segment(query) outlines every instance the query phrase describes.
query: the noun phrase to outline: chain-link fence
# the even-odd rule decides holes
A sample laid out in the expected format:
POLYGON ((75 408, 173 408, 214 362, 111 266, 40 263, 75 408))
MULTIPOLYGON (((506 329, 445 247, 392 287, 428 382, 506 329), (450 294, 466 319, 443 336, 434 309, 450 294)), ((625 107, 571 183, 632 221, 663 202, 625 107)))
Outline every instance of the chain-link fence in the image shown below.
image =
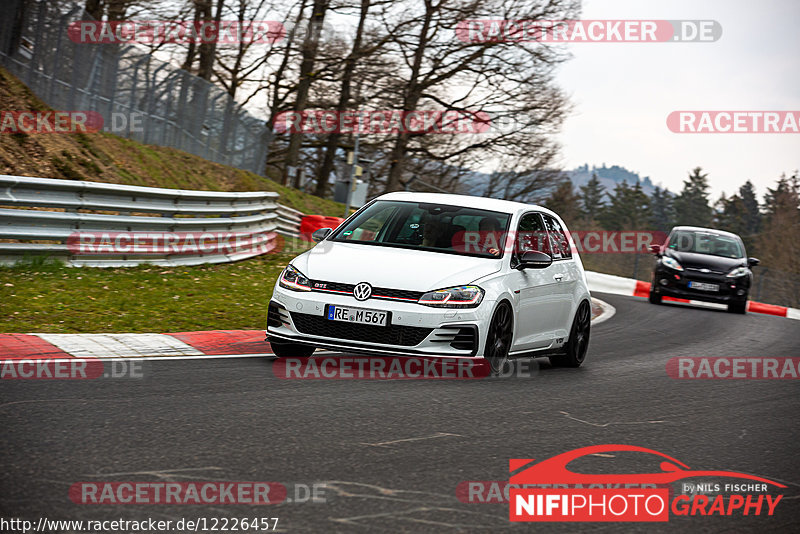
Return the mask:
POLYGON ((73 42, 68 35, 69 23, 91 19, 80 6, 66 0, 1 0, 0 5, 0 62, 21 80, 52 109, 68 111, 95 111, 103 116, 105 130, 145 143, 174 147, 216 162, 263 174, 268 150, 269 132, 264 122, 248 114, 222 89, 171 64, 154 58, 144 47, 73 42))

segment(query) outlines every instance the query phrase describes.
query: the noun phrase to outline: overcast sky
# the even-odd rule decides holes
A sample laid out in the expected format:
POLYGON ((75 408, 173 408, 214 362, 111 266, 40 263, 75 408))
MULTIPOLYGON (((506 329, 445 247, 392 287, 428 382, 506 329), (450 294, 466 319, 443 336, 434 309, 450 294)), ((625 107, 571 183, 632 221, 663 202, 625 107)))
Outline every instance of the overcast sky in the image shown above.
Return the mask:
POLYGON ((674 134, 667 129, 666 116, 674 110, 800 110, 800 1, 796 0, 615 0, 584 0, 582 19, 714 19, 722 25, 722 39, 712 43, 581 43, 568 46, 574 57, 560 68, 559 82, 571 97, 575 108, 562 129, 562 164, 568 169, 584 163, 623 166, 678 192, 689 170, 700 165, 708 172, 714 201, 722 191, 729 195, 749 178, 755 184, 760 197, 784 171, 787 175, 800 167, 800 134, 674 134))

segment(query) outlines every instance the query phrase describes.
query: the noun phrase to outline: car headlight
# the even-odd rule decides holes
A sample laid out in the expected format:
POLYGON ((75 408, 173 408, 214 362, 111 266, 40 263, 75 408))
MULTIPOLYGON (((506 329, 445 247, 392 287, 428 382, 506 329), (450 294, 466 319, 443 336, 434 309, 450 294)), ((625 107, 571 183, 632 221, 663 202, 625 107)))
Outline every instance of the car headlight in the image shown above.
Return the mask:
POLYGON ((661 260, 663 265, 674 270, 680 271, 684 270, 682 266, 674 259, 665 255, 661 260))
POLYGON ((478 306, 482 301, 484 294, 484 290, 477 286, 459 286, 425 293, 419 300, 418 303, 427 306, 445 308, 473 308, 478 306))
POLYGON ((750 272, 748 268, 743 266, 741 266, 734 269, 729 273, 726 276, 730 278, 740 277, 746 275, 750 272))
POLYGON ((310 282, 308 278, 291 265, 288 265, 281 275, 279 281, 279 285, 284 288, 295 291, 311 291, 310 282))

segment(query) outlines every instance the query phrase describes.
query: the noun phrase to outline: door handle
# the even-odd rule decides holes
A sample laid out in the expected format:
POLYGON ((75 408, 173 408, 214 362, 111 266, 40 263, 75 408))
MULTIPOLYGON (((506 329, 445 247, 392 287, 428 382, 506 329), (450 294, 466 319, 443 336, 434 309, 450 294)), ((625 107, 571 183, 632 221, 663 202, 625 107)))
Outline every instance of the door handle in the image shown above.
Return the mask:
POLYGON ((561 282, 564 276, 565 275, 558 273, 560 274, 554 274, 553 278, 558 282, 561 282))

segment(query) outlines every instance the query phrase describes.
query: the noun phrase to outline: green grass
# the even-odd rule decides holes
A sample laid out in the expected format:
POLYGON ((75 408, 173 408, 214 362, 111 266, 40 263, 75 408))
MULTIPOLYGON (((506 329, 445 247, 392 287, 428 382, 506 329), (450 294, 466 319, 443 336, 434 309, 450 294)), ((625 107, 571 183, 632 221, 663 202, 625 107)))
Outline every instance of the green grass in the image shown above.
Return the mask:
POLYGON ((166 267, 144 266, 114 269, 68 267, 56 262, 34 258, 12 267, 0 267, 0 333, 31 333, 174 332, 204 330, 265 329, 267 306, 277 276, 296 253, 279 253, 231 264, 190 267, 166 267))

